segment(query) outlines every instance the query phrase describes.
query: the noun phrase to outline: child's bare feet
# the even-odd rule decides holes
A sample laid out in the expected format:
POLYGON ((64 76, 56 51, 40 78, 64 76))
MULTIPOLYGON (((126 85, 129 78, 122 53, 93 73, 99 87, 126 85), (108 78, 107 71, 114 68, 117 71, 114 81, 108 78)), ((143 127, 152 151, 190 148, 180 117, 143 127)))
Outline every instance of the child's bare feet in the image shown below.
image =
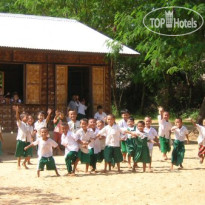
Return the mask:
POLYGON ((148 172, 152 173, 153 171, 151 167, 149 167, 148 170, 148 172))
POLYGON ((136 173, 136 169, 134 167, 132 170, 133 173, 136 173))
POLYGON ((33 163, 29 162, 28 161, 28 165, 33 165, 33 163))
POLYGON ((89 171, 85 171, 86 176, 87 175, 90 175, 92 173, 89 171))

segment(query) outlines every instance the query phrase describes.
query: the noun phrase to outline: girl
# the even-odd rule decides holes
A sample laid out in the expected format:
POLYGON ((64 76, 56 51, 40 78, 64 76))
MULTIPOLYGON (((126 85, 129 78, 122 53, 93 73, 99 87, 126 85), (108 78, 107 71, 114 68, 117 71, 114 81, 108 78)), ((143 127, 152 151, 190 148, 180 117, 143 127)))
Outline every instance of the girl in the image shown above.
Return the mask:
MULTIPOLYGON (((101 150, 98 154, 98 160, 96 161, 101 162, 104 160, 104 156, 105 142, 105 136, 101 136, 98 138, 100 142, 100 150, 101 150)), ((98 132, 104 128, 104 121, 102 120, 97 120, 97 128, 98 132)))
POLYGON ((185 137, 187 138, 187 143, 189 142, 188 133, 188 131, 186 127, 182 125, 182 120, 181 118, 177 118, 176 120, 175 118, 175 126, 171 128, 171 131, 174 132, 175 137, 174 144, 174 148, 172 152, 171 166, 171 170, 173 170, 173 165, 179 166, 180 164, 180 168, 184 168, 183 167, 182 163, 184 158, 185 149, 184 145, 185 137))
POLYGON ((54 134, 53 132, 54 136, 54 140, 57 144, 58 142, 59 148, 61 145, 61 125, 64 119, 64 115, 63 112, 61 112, 57 110, 56 109, 54 120, 53 118, 54 128, 54 134))

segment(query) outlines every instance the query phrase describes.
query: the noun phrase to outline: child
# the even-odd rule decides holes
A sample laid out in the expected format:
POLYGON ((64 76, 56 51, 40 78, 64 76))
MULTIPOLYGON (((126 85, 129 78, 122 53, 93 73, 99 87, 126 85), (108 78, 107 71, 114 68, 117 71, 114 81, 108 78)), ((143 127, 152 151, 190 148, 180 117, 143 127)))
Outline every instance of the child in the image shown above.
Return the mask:
POLYGON ((183 167, 182 163, 184 158, 185 149, 184 145, 185 137, 187 138, 187 143, 189 142, 188 133, 187 127, 183 126, 182 119, 180 118, 176 118, 175 121, 175 127, 174 125, 171 129, 172 133, 173 131, 175 136, 174 144, 174 148, 172 152, 171 166, 171 170, 173 170, 173 165, 179 166, 180 165, 181 170, 183 167))
POLYGON ((119 172, 121 172, 120 167, 120 162, 124 161, 123 160, 123 157, 120 148, 120 142, 122 138, 122 135, 120 134, 124 134, 125 130, 119 127, 115 122, 115 117, 113 114, 109 114, 107 117, 107 121, 108 125, 106 126, 101 130, 99 132, 97 136, 99 137, 102 136, 106 136, 106 146, 104 151, 105 165, 104 171, 106 174, 107 170, 107 167, 108 163, 110 168, 113 161, 113 158, 115 163, 117 163, 118 171, 119 172))
MULTIPOLYGON (((152 127, 151 128, 151 124, 152 122, 151 117, 145 117, 144 122, 145 120, 145 126, 144 130, 148 135, 148 139, 154 141, 159 145, 158 139, 157 137, 158 135, 156 130, 152 127)), ((149 165, 149 169, 151 173, 152 170, 151 169, 152 156, 153 148, 154 143, 150 142, 148 142, 149 151, 150 155, 151 161, 149 165)))
MULTIPOLYGON (((2 129, 0 125, 0 157, 2 154, 2 144, 4 141, 2 135, 2 129)), ((0 162, 3 162, 1 160, 0 158, 0 162)))
POLYGON ((78 111, 77 120, 82 120, 80 119, 86 118, 86 116, 85 112, 87 109, 88 108, 85 104, 85 99, 83 99, 79 102, 78 111))
POLYGON ((53 156, 53 148, 56 148, 60 150, 57 143, 55 141, 48 137, 48 129, 45 127, 44 127, 40 129, 40 137, 38 137, 36 141, 33 142, 29 145, 24 148, 24 150, 26 150, 33 146, 39 145, 38 146, 38 153, 39 161, 38 165, 37 176, 40 177, 40 171, 44 171, 44 167, 46 164, 47 170, 55 170, 56 175, 59 176, 60 176, 57 170, 53 156))
POLYGON ((107 113, 103 112, 103 107, 100 105, 97 106, 97 111, 94 116, 95 119, 98 120, 103 120, 105 123, 107 115, 105 114, 107 113))
MULTIPOLYGON (((96 161, 101 162, 104 160, 104 156, 105 142, 105 136, 101 136, 98 138, 100 142, 100 150, 101 150, 98 155, 98 160, 96 161)), ((97 128, 98 132, 103 129, 105 124, 103 120, 97 120, 97 128)))
POLYGON ((36 136, 37 138, 40 137, 41 133, 41 128, 43 127, 47 127, 47 125, 49 121, 51 116, 52 110, 49 108, 47 112, 48 115, 47 116, 45 120, 45 115, 43 111, 40 111, 38 114, 38 119, 34 124, 34 129, 36 133, 36 136))
MULTIPOLYGON (((123 119, 119 121, 119 122, 118 124, 120 128, 124 128, 126 129, 128 128, 127 121, 130 116, 130 114, 128 110, 126 109, 121 111, 121 115, 123 119)), ((123 162, 127 162, 126 160, 127 150, 126 141, 123 141, 122 139, 121 144, 121 149, 123 157, 123 162)))
POLYGON ((131 134, 132 136, 136 137, 136 146, 134 156, 134 160, 133 171, 135 171, 136 163, 138 162, 142 162, 143 164, 143 172, 146 172, 146 163, 150 163, 151 162, 151 158, 150 157, 148 145, 147 143, 148 141, 151 142, 151 140, 148 140, 148 134, 144 132, 145 125, 144 121, 138 121, 137 125, 137 129, 139 129, 135 132, 131 132, 127 131, 127 133, 131 134))
POLYGON ((91 119, 93 118, 89 119, 88 123, 88 127, 93 131, 95 139, 92 144, 90 142, 90 146, 91 148, 89 149, 90 159, 90 166, 92 166, 92 170, 90 171, 94 171, 92 172, 96 173, 96 167, 98 156, 98 155, 101 151, 101 146, 99 138, 96 137, 99 131, 100 130, 96 129, 96 119, 91 119))
MULTIPOLYGON (((26 146, 30 145, 34 140, 34 134, 35 136, 33 125, 34 120, 32 116, 30 114, 28 117, 27 128, 27 132, 28 130, 27 135, 27 141, 26 146)), ((32 147, 28 149, 25 151, 25 152, 28 157, 27 160, 28 164, 30 164, 31 166, 32 162, 31 164, 30 159, 33 155, 33 152, 32 147)))
POLYGON ((191 121, 193 124, 197 129, 199 133, 198 139, 197 139, 199 146, 199 150, 198 155, 200 159, 200 163, 203 163, 205 155, 205 119, 203 119, 202 124, 202 126, 198 124, 196 124, 192 119, 191 121))
MULTIPOLYGON (((134 158, 134 156, 136 145, 136 139, 131 137, 133 136, 129 134, 128 133, 126 143, 128 155, 128 168, 131 169, 131 158, 134 158)), ((130 117, 131 118, 128 118, 127 122, 128 128, 127 126, 127 130, 131 132, 135 132, 136 131, 136 127, 134 123, 134 118, 130 117)))
POLYGON ((85 163, 86 165, 85 173, 88 174, 90 174, 89 170, 88 172, 89 165, 91 161, 90 156, 90 149, 94 148, 93 147, 94 136, 94 132, 90 129, 88 129, 88 120, 86 119, 81 119, 80 124, 81 127, 76 133, 77 136, 80 141, 80 149, 78 155, 79 160, 78 158, 76 165, 76 167, 78 162, 80 159, 81 163, 85 163))
POLYGON ((159 120, 159 129, 158 133, 160 141, 160 147, 161 151, 163 154, 163 159, 166 160, 168 159, 167 154, 168 151, 169 153, 171 149, 170 145, 171 139, 171 130, 172 126, 170 122, 168 121, 169 119, 169 113, 166 111, 164 111, 163 114, 163 116, 161 120, 159 120))
MULTIPOLYGON (((21 166, 21 157, 25 157, 25 153, 24 148, 26 146, 27 136, 28 131, 27 128, 28 114, 26 113, 22 113, 19 117, 19 107, 17 106, 13 106, 13 108, 16 112, 16 117, 18 129, 18 131, 16 140, 17 140, 15 156, 17 157, 17 165, 19 169, 21 166)), ((28 169, 27 165, 26 167, 27 155, 25 159, 25 160, 22 165, 27 169, 28 169)))
POLYGON ((157 118, 158 118, 158 124, 163 118, 164 108, 161 106, 158 107, 158 112, 159 114, 157 118))
POLYGON ((64 147, 65 145, 65 160, 67 168, 68 174, 68 176, 74 176, 75 174, 76 166, 76 162, 78 154, 79 147, 78 143, 80 143, 79 139, 77 137, 74 133, 69 130, 69 128, 68 124, 63 122, 61 125, 62 134, 61 139, 61 143, 64 147), (74 164, 74 166, 72 169, 72 164, 74 164))
POLYGON ((74 132, 75 134, 80 128, 80 121, 77 120, 77 114, 75 110, 71 110, 70 109, 69 114, 70 122, 69 120, 68 124, 70 131, 74 132))
POLYGON ((56 110, 54 120, 53 118, 54 128, 54 132, 53 134, 54 140, 57 144, 58 142, 59 148, 61 144, 61 132, 60 128, 61 130, 61 125, 64 119, 64 115, 63 112, 56 110))

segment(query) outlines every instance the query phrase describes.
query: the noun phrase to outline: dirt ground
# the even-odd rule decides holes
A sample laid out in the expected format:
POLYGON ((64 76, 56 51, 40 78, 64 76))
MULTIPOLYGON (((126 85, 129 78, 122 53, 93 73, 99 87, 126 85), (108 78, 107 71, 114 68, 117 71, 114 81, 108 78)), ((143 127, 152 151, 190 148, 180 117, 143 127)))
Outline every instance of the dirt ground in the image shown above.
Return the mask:
MULTIPOLYGON (((204 178, 205 172, 205 164, 200 164, 197 156, 198 146, 194 139, 190 144, 186 145, 186 150, 183 170, 179 170, 175 167, 175 171, 169 172, 170 160, 165 162, 161 161, 161 154, 158 147, 154 147, 153 156, 153 173, 142 173, 142 164, 139 164, 140 168, 137 169, 137 173, 128 172, 127 164, 121 162, 122 173, 118 174, 116 169, 107 174, 100 173, 88 175, 84 175, 83 171, 86 166, 81 164, 77 167, 81 170, 76 177, 69 177, 64 175, 67 173, 63 156, 55 156, 55 160, 61 177, 56 177, 54 171, 47 171, 41 172, 41 177, 37 178, 36 174, 37 162, 37 157, 32 158, 33 165, 30 165, 28 170, 22 168, 18 171, 16 160, 13 155, 5 154, 1 157, 4 163, 0 163, 0 204, 4 205, 9 204, 21 205, 38 204, 77 204, 118 204, 160 205, 179 204, 204 204, 205 198, 205 182, 204 178)), ((97 165, 98 171, 103 170, 103 163, 97 165)), ((171 154, 169 152, 169 160, 171 154)))

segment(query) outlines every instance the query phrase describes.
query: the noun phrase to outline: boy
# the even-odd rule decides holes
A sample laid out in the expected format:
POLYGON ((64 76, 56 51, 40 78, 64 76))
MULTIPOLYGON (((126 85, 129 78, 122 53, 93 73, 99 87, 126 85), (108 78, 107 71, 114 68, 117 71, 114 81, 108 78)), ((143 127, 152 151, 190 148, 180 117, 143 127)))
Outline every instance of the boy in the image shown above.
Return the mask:
POLYGON ((70 110, 69 112, 69 116, 70 122, 69 120, 68 124, 70 131, 71 131, 75 133, 79 130, 81 126, 80 125, 80 121, 77 120, 77 114, 75 110, 70 110))
MULTIPOLYGON (((101 162, 104 160, 104 156, 105 142, 105 137, 103 136, 101 136, 98 138, 100 142, 100 150, 101 150, 99 154, 98 155, 98 160, 96 161, 101 162)), ((103 120, 97 120, 97 128, 98 132, 104 128, 104 124, 105 124, 103 120)))
MULTIPOLYGON (((127 121, 130 116, 130 114, 128 110, 126 109, 125 109, 121 111, 121 115, 123 119, 119 121, 118 126, 119 124, 120 129, 121 128, 127 129, 128 128, 127 121)), ((127 150, 126 141, 123 141, 122 139, 121 144, 121 149, 123 157, 123 162, 127 162, 126 160, 127 150)))
MULTIPOLYGON (((17 157, 17 165, 19 169, 21 166, 21 157, 25 157, 25 153, 24 148, 26 146, 27 138, 27 132, 28 134, 27 128, 28 114, 26 113, 21 113, 23 114, 19 115, 19 107, 17 106, 13 106, 13 108, 16 112, 16 117, 18 129, 17 137, 16 140, 17 140, 15 156, 17 157)), ((25 160, 22 165, 27 169, 29 168, 26 166, 26 162, 28 159, 26 156, 25 160)))
POLYGON ((36 136, 37 138, 40 137, 41 133, 41 131, 40 131, 42 127, 47 127, 47 125, 49 121, 51 116, 52 110, 49 108, 47 112, 48 115, 47 116, 45 120, 45 115, 43 111, 40 111, 38 114, 38 119, 34 124, 34 129, 36 133, 36 136))
POLYGON ((100 105, 97 106, 97 111, 94 116, 95 119, 98 120, 103 120, 105 123, 106 119, 106 115, 107 116, 105 112, 103 112, 103 107, 100 105))
POLYGON ((94 133, 91 129, 88 129, 88 120, 84 118, 85 119, 81 119, 80 124, 81 128, 76 132, 76 135, 80 142, 80 149, 78 154, 78 158, 79 158, 76 163, 76 167, 78 162, 80 159, 81 163, 87 164, 86 165, 85 174, 90 174, 89 170, 88 172, 90 161, 91 163, 90 154, 90 150, 93 148, 94 136, 95 138, 94 133))
POLYGON ((172 126, 170 122, 168 121, 169 119, 169 114, 166 110, 165 112, 164 110, 163 115, 161 120, 159 120, 159 129, 158 133, 160 141, 160 147, 161 151, 163 154, 163 158, 164 160, 168 160, 167 153, 168 151, 169 153, 171 149, 170 145, 171 137, 171 130, 172 126))
MULTIPOLYGON (((154 141, 159 145, 158 139, 157 137, 158 135, 156 130, 152 127, 151 128, 151 124, 152 122, 151 117, 147 117, 149 116, 145 117, 144 122, 145 120, 145 126, 144 130, 148 135, 148 139, 154 141)), ((150 142, 148 142, 149 151, 150 155, 151 161, 149 165, 149 169, 151 173, 152 170, 151 169, 152 156, 154 143, 150 142)))
POLYGON ((204 160, 205 154, 205 119, 203 119, 202 124, 203 125, 195 124, 197 123, 193 120, 191 120, 192 124, 196 127, 199 133, 197 141, 198 141, 199 149, 198 155, 200 159, 200 163, 202 164, 204 160))
POLYGON ((80 120, 84 118, 86 118, 86 113, 85 112, 87 109, 88 108, 85 104, 85 99, 84 98, 79 102, 78 111, 77 119, 80 120))
POLYGON ((75 174, 76 166, 76 162, 78 154, 79 147, 78 143, 80 143, 79 139, 77 137, 74 133, 69 130, 69 128, 68 124, 63 122, 61 125, 62 134, 61 139, 61 143, 64 147, 65 145, 65 160, 67 168, 68 174, 68 176, 74 176, 75 174), (74 166, 72 169, 72 164, 74 164, 74 166))
POLYGON ((37 173, 37 176, 40 177, 40 171, 44 171, 44 167, 46 164, 47 170, 55 170, 56 175, 59 176, 60 176, 57 170, 53 156, 53 148, 57 148, 60 152, 60 149, 58 145, 55 141, 48 137, 48 129, 45 127, 44 127, 40 129, 40 136, 37 140, 33 142, 29 145, 24 148, 24 150, 26 150, 33 146, 39 145, 38 146, 38 153, 39 161, 37 173))
POLYGON ((136 146, 134 155, 134 159, 133 172, 135 172, 136 163, 138 162, 142 162, 143 164, 143 172, 146 172, 146 163, 150 163, 151 162, 150 153, 149 155, 149 150, 147 142, 152 142, 152 140, 148 140, 148 134, 144 132, 145 125, 144 121, 138 121, 137 126, 137 130, 138 131, 134 132, 125 131, 130 134, 134 137, 136 137, 136 146))
POLYGON ((90 143, 90 147, 92 148, 89 149, 90 159, 90 165, 92 166, 92 170, 90 171, 94 171, 92 172, 96 173, 96 166, 98 157, 98 153, 99 154, 101 150, 101 146, 99 138, 96 137, 99 131, 100 130, 96 129, 96 119, 92 119, 92 118, 88 120, 88 125, 89 129, 91 129, 93 131, 95 139, 92 144, 92 146, 90 143))
POLYGON ((104 170, 105 174, 107 171, 107 167, 108 163, 110 168, 113 161, 113 157, 114 158, 114 162, 117 163, 118 172, 121 172, 120 167, 120 162, 124 161, 123 160, 122 154, 120 148, 120 143, 121 139, 124 139, 121 134, 124 134, 125 130, 119 127, 115 122, 115 117, 113 114, 109 114, 107 117, 107 121, 108 125, 106 126, 101 130, 99 132, 97 136, 98 137, 102 136, 106 136, 106 146, 104 152, 105 162, 105 166, 104 170))
POLYGON ((172 152, 171 166, 171 170, 173 170, 173 165, 178 166, 180 165, 181 170, 183 167, 182 163, 184 158, 185 149, 184 145, 185 137, 187 138, 187 143, 189 142, 188 133, 187 127, 183 126, 182 119, 180 118, 176 118, 175 121, 175 127, 174 125, 171 129, 172 133, 173 131, 175 136, 174 144, 174 148, 172 152))

